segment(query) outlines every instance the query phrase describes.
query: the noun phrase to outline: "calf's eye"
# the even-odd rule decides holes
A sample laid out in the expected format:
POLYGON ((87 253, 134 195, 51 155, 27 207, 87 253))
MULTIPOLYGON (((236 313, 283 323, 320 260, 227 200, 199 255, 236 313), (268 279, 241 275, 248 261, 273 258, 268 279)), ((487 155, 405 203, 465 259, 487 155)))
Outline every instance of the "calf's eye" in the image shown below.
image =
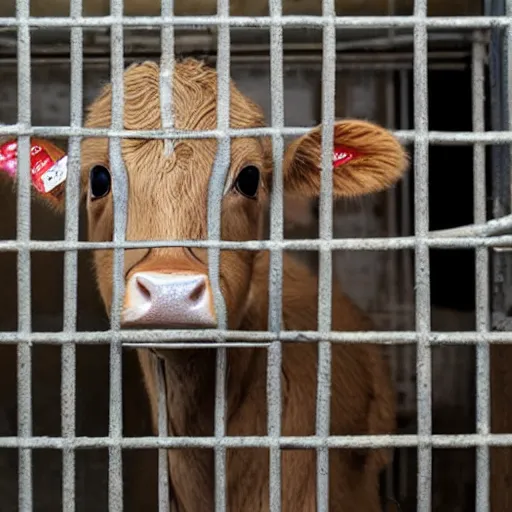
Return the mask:
POLYGON ((238 192, 248 198, 255 199, 258 189, 260 177, 260 173, 258 168, 254 166, 247 166, 241 170, 236 179, 235 183, 235 187, 238 192))
POLYGON ((105 166, 99 165, 95 165, 90 171, 90 187, 91 195, 92 199, 96 199, 101 198, 105 196, 110 192, 111 186, 111 176, 109 170, 105 166))

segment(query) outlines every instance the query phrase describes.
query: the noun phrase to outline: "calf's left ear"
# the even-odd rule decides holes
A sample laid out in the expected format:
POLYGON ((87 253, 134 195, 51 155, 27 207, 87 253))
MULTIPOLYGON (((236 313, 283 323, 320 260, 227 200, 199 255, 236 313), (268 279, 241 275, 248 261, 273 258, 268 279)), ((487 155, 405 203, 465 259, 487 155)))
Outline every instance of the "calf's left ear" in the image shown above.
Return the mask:
MULTIPOLYGON (((343 120, 335 123, 332 163, 333 173, 333 193, 335 197, 346 197, 357 196, 380 191, 390 187, 399 180, 408 167, 409 160, 404 148, 390 131, 370 122, 358 120, 343 120)), ((319 196, 322 167, 322 127, 318 126, 292 143, 287 149, 284 158, 283 172, 284 186, 287 193, 310 197, 319 196)))

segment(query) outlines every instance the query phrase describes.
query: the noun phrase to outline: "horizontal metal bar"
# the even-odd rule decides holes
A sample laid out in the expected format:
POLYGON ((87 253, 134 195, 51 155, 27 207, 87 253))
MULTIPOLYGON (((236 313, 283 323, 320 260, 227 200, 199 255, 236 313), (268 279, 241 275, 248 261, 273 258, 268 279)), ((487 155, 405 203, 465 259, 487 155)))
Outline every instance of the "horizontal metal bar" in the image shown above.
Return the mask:
MULTIPOLYGON (((228 347, 260 345, 264 345, 277 340, 285 342, 304 343, 323 341, 330 341, 334 343, 371 343, 387 345, 416 343, 420 334, 415 331, 354 331, 350 332, 286 331, 277 332, 261 331, 243 331, 216 329, 198 330, 180 330, 143 329, 139 330, 124 330, 114 331, 117 338, 126 346, 132 344, 137 347, 144 346, 174 349, 219 347, 224 342, 228 347), (226 343, 229 339, 239 343, 226 343), (245 340, 252 343, 247 344, 241 343, 245 340)), ((104 331, 79 331, 75 333, 63 332, 41 332, 21 333, 14 331, 0 331, 0 344, 26 343, 55 344, 71 343, 82 344, 104 344, 110 342, 114 334, 112 330, 104 331)), ((481 343, 501 344, 512 343, 512 332, 499 332, 456 331, 452 332, 432 332, 426 335, 430 345, 477 345, 481 343)))
MULTIPOLYGON (((341 29, 336 31, 338 40, 336 47, 336 64, 354 62, 364 64, 377 58, 379 61, 391 59, 395 62, 405 58, 412 63, 411 36, 402 29, 403 34, 389 40, 384 31, 354 32, 349 37, 343 36, 351 31, 341 29)), ((474 30, 460 30, 429 33, 428 64, 429 68, 436 64, 438 59, 444 61, 468 57, 471 51, 469 43, 473 40, 474 30)), ((241 62, 249 61, 251 57, 270 59, 270 47, 265 29, 248 30, 243 29, 231 29, 232 36, 231 53, 234 67, 241 62), (243 37, 236 38, 236 33, 243 37)), ((181 56, 200 53, 203 59, 211 63, 217 62, 217 38, 210 28, 192 31, 176 30, 176 50, 181 56)), ((74 29, 52 29, 52 38, 42 30, 33 32, 32 64, 39 62, 41 58, 58 59, 69 55, 69 32, 74 29), (56 41, 56 33, 62 37, 56 41)), ((124 56, 125 62, 142 57, 158 59, 161 51, 159 33, 168 27, 160 27, 153 30, 128 29, 125 34, 128 45, 124 56)), ((283 45, 284 61, 296 61, 303 55, 314 56, 315 52, 321 60, 322 47, 320 31, 310 31, 306 38, 304 31, 296 30, 296 36, 289 29, 286 33, 287 43, 283 45)), ((84 29, 85 36, 84 59, 89 66, 91 57, 101 59, 105 66, 110 66, 110 37, 108 28, 94 29, 84 29)), ((15 63, 16 38, 14 29, 0 29, 0 50, 2 63, 15 63)))
MULTIPOLYGON (((372 71, 409 70, 413 68, 412 62, 363 62, 357 63, 347 62, 337 57, 336 67, 337 71, 364 70, 372 71)), ((321 69, 321 61, 316 55, 285 55, 282 63, 293 64, 294 70, 303 71, 308 71, 321 69)), ((231 57, 232 64, 236 65, 238 69, 248 68, 253 70, 255 65, 268 65, 270 61, 269 56, 263 55, 253 56, 241 55, 231 57)), ((69 57, 51 56, 33 56, 31 60, 32 69, 37 66, 60 65, 69 65, 69 57)), ((459 62, 429 62, 429 70, 441 70, 460 71, 468 68, 467 64, 459 62)), ((109 57, 93 56, 84 55, 84 59, 87 70, 96 69, 101 69, 109 63, 109 57)), ((14 57, 0 57, 0 63, 1 67, 16 65, 18 60, 14 57)), ((135 63, 140 60, 140 54, 125 57, 125 64, 135 63)), ((205 60, 209 63, 215 63, 216 59, 209 56, 205 60)), ((463 57, 468 56, 464 53, 463 57)))
MULTIPOLYGON (((299 136, 309 132, 314 127, 285 127, 280 129, 271 127, 239 129, 198 131, 165 130, 114 130, 106 128, 74 128, 67 126, 39 126, 25 127, 18 125, 0 125, 0 136, 19 136, 26 135, 42 137, 77 137, 114 138, 118 137, 132 139, 164 139, 168 138, 181 139, 219 139, 227 136, 232 138, 245 137, 284 136, 299 136)), ((460 132, 450 132, 430 131, 424 136, 430 144, 449 144, 462 145, 478 143, 495 145, 512 143, 512 131, 460 132)), ((401 142, 413 142, 419 138, 414 130, 398 130, 392 132, 401 142)))
MULTIPOLYGON (((335 43, 336 51, 341 52, 362 50, 366 51, 364 55, 368 58, 368 51, 386 49, 412 46, 413 35, 404 33, 391 38, 385 36, 365 35, 347 40, 340 39, 335 43)), ((217 40, 211 32, 206 29, 202 32, 184 33, 177 32, 176 43, 182 51, 204 50, 209 46, 209 50, 214 51, 217 46, 217 40)), ((235 53, 242 51, 251 52, 270 52, 270 45, 255 41, 247 42, 247 34, 243 29, 238 31, 234 28, 235 38, 231 45, 231 51, 235 53), (236 38, 237 32, 246 39, 236 38)), ((436 33, 429 35, 428 44, 433 45, 441 43, 465 43, 474 41, 474 31, 464 31, 436 33)), ((307 41, 298 38, 283 44, 283 52, 296 51, 318 51, 321 55, 322 49, 321 38, 318 42, 314 39, 315 33, 310 33, 307 41)), ((135 41, 140 45, 144 46, 144 51, 153 51, 154 43, 154 37, 151 32, 146 31, 135 35, 130 34, 130 42, 135 41)), ((94 43, 106 45, 109 36, 98 33, 94 43)), ((94 50, 97 54, 99 49, 94 50)))
MULTIPOLYGON (((171 17, 141 16, 126 16, 122 18, 123 27, 132 27, 149 28, 165 26, 186 27, 192 29, 202 27, 219 27, 224 26, 235 27, 254 28, 275 26, 305 28, 321 28, 328 24, 333 23, 336 28, 349 28, 358 30, 368 28, 411 28, 420 24, 432 29, 454 29, 458 28, 479 29, 502 27, 506 27, 512 24, 512 19, 505 16, 463 16, 441 17, 401 16, 338 16, 334 17, 326 16, 293 15, 274 18, 267 16, 252 17, 242 16, 175 16, 171 17)), ((108 27, 120 21, 111 15, 98 17, 29 17, 22 25, 37 28, 77 27, 108 27)), ((18 27, 21 23, 16 17, 2 17, 0 21, 0 27, 18 27)))
MULTIPOLYGON (((372 37, 364 36, 338 41, 336 45, 336 60, 343 60, 355 52, 361 53, 361 57, 365 60, 375 57, 377 51, 380 60, 383 50, 399 49, 404 53, 412 44, 412 35, 408 34, 397 35, 391 39, 385 36, 374 37, 372 33, 372 37)), ((180 54, 199 51, 208 54, 208 59, 216 58, 217 40, 209 29, 203 31, 185 32, 176 31, 175 41, 176 47, 180 54)), ((451 58, 456 51, 439 50, 439 46, 449 44, 456 46, 465 46, 474 40, 474 31, 466 31, 434 33, 429 36, 429 67, 431 57, 451 58)), ((158 54, 161 45, 153 32, 148 31, 140 32, 135 33, 129 33, 125 35, 130 45, 137 45, 135 50, 126 49, 125 59, 129 56, 140 56, 140 54, 158 54)), ((266 54, 268 58, 271 50, 270 45, 263 42, 239 40, 232 41, 231 48, 232 57, 238 57, 243 56, 248 58, 252 55, 266 54)), ((57 47, 53 41, 40 38, 32 51, 32 55, 59 56, 69 51, 66 39, 69 31, 61 28, 62 40, 57 47)), ((296 54, 317 52, 321 59, 322 47, 321 41, 313 39, 288 42, 283 46, 284 57, 296 54)), ((84 58, 91 54, 99 56, 109 48, 110 42, 109 36, 102 31, 93 33, 95 37, 86 42, 84 49, 84 58)), ((7 35, 0 38, 0 47, 5 53, 7 49, 16 50, 16 37, 7 35)), ((41 35, 41 31, 34 35, 41 35)), ((106 62, 110 58, 105 56, 106 62)), ((91 34, 91 30, 85 33, 91 34)))
POLYGON ((20 448, 31 449, 92 449, 116 447, 123 449, 154 449, 213 448, 217 447, 234 448, 264 448, 277 447, 281 449, 313 449, 326 446, 330 449, 357 448, 419 447, 430 446, 434 448, 469 448, 477 446, 493 446, 497 447, 512 446, 512 434, 475 434, 441 435, 428 436, 408 435, 375 435, 347 436, 329 436, 319 438, 315 436, 284 436, 279 438, 264 436, 226 436, 222 438, 208 437, 128 437, 115 439, 107 437, 76 437, 71 439, 56 437, 31 437, 27 438, 9 437, 0 437, 0 448, 16 449, 20 448))
MULTIPOLYGON (((365 251, 376 251, 413 249, 417 244, 417 239, 412 236, 408 237, 357 238, 335 239, 327 241, 316 239, 311 239, 275 241, 266 240, 240 241, 177 240, 127 241, 122 243, 108 242, 93 242, 41 241, 19 242, 15 240, 0 241, 0 252, 9 252, 27 250, 45 252, 59 252, 79 250, 111 250, 117 248, 131 249, 150 248, 179 247, 208 248, 212 247, 227 250, 261 251, 277 249, 292 251, 356 250, 365 251)), ((478 236, 468 237, 428 237, 424 239, 424 243, 432 248, 459 249, 463 248, 470 249, 480 247, 512 247, 512 234, 487 238, 478 236)))
POLYGON ((448 229, 431 231, 428 237, 436 238, 440 237, 445 238, 455 237, 460 238, 485 237, 496 236, 512 232, 512 215, 507 215, 498 219, 493 219, 484 223, 462 226, 448 229))

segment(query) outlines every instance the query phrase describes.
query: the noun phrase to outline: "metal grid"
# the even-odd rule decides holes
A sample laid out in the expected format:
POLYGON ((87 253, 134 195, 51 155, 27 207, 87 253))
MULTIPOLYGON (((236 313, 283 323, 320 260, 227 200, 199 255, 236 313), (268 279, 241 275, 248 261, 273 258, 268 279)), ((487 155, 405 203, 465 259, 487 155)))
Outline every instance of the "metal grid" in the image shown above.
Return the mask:
MULTIPOLYGON (((19 136, 18 224, 16 240, 0 242, 0 250, 18 252, 18 333, 0 332, 1 343, 18 343, 19 436, 0 438, 0 447, 19 448, 19 508, 24 511, 33 509, 31 456, 33 447, 63 449, 63 510, 75 510, 74 456, 76 448, 109 447, 109 511, 123 510, 121 450, 146 447, 160 448, 160 510, 168 510, 166 447, 210 447, 216 450, 216 511, 225 510, 225 450, 229 447, 271 447, 270 497, 272 510, 280 510, 280 448, 316 448, 318 456, 317 490, 318 510, 328 511, 328 448, 338 447, 418 446, 418 511, 431 509, 431 468, 433 447, 477 447, 477 511, 489 510, 489 446, 512 445, 512 435, 490 435, 489 422, 489 343, 511 343, 512 333, 489 333, 488 247, 511 247, 510 217, 486 223, 484 145, 512 143, 512 131, 484 132, 483 63, 485 47, 481 39, 473 45, 473 133, 428 132, 427 31, 445 28, 484 29, 502 27, 506 29, 509 50, 512 46, 512 2, 507 2, 507 16, 426 18, 427 0, 416 0, 413 17, 335 17, 333 0, 323 0, 323 17, 281 16, 280 0, 270 0, 270 17, 229 18, 229 1, 218 0, 218 16, 172 18, 172 0, 162 0, 162 18, 123 18, 123 0, 111 0, 111 16, 83 19, 81 0, 71 0, 70 18, 29 18, 29 0, 17 0, 17 18, 0 18, 0 27, 18 28, 18 125, 0 127, 0 133, 19 136), (412 28, 414 32, 414 82, 415 130, 396 132, 400 139, 414 144, 415 210, 415 236, 385 239, 332 239, 332 174, 330 163, 334 110, 336 28, 412 28), (163 130, 152 132, 127 132, 122 129, 123 31, 123 27, 162 27, 163 77, 173 74, 173 26, 218 26, 218 130, 186 133, 173 130, 172 117, 164 117, 163 130), (126 218, 126 184, 119 140, 128 134, 132 138, 217 138, 220 144, 209 191, 208 241, 125 242, 124 238, 126 218), (159 417, 159 438, 122 438, 121 350, 123 345, 151 346, 156 343, 169 348, 218 347, 215 436, 203 438, 166 438, 164 409, 159 417), (315 27, 323 29, 323 165, 319 240, 283 240, 281 160, 284 136, 303 134, 308 128, 285 128, 283 112, 283 74, 282 55, 283 27, 315 27), (329 436, 330 343, 367 342, 417 345, 418 403, 418 434, 402 436, 329 436), (126 332, 118 330, 124 283, 122 273, 124 248, 182 246, 208 248, 210 271, 220 329, 201 332, 154 330, 126 332), (417 310, 416 331, 340 333, 330 332, 332 250, 393 250, 407 248, 416 250, 415 283, 417 310), (220 242, 220 199, 229 158, 229 137, 268 135, 272 136, 275 165, 270 241, 220 242), (229 130, 229 119, 230 27, 271 27, 272 128, 252 130, 229 130), (443 344, 475 344, 477 348, 477 433, 457 436, 431 435, 431 346, 443 344), (475 227, 438 234, 428 232, 428 143, 474 144, 475 190, 475 227), (31 70, 30 29, 34 27, 72 27, 71 48, 71 122, 69 127, 35 127, 31 125, 30 97, 31 70), (66 237, 64 242, 30 240, 29 136, 70 136, 70 173, 66 189, 66 237), (477 248, 477 329, 473 332, 432 333, 430 323, 429 248, 477 248), (271 251, 269 332, 226 331, 225 309, 218 285, 218 267, 221 248, 271 251), (268 437, 225 437, 225 346, 268 346, 269 406, 268 437), (78 242, 78 174, 81 137, 110 137, 110 155, 117 185, 114 194, 114 243, 78 242), (316 436, 280 438, 280 387, 281 341, 319 342, 319 358, 316 436), (110 343, 110 423, 108 437, 85 438, 75 437, 75 343, 110 343), (306 332, 282 331, 281 317, 282 250, 318 250, 320 255, 319 330, 306 332), (112 128, 107 130, 86 130, 81 127, 83 27, 111 27, 112 81, 113 85, 112 128), (114 248, 114 294, 110 330, 101 332, 76 332, 77 250, 114 248), (62 343, 62 438, 31 436, 31 345, 35 343, 62 343), (33 333, 31 327, 30 251, 65 251, 65 276, 64 327, 61 333, 33 333)), ((163 90, 163 110, 171 113, 172 90, 163 90)))

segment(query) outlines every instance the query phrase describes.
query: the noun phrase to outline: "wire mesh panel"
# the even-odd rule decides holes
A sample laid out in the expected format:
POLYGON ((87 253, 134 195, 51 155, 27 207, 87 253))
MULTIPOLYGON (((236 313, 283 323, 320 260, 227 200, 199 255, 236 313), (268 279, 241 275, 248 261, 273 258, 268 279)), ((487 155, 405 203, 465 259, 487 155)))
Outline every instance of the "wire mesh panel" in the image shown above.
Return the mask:
MULTIPOLYGON (((30 0, 16 0, 16 10, 0 18, 0 70, 0 136, 18 137, 18 170, 16 195, 2 182, 6 208, 16 227, 1 226, 0 248, 9 297, 4 299, 0 338, 6 381, 0 396, 0 453, 0 474, 6 474, 5 494, 0 490, 0 510, 139 510, 144 507, 170 511, 174 499, 168 450, 200 448, 213 450, 214 511, 229 511, 228 480, 229 450, 236 448, 269 449, 269 507, 273 512, 283 509, 282 455, 285 450, 314 449, 316 460, 315 511, 329 511, 330 454, 334 449, 394 447, 394 466, 388 470, 383 502, 395 495, 404 510, 492 510, 508 510, 506 490, 493 483, 492 448, 512 445, 512 435, 505 429, 491 435, 492 351, 510 342, 508 269, 505 250, 512 245, 510 231, 509 145, 512 140, 508 115, 512 1, 486 4, 486 16, 430 15, 427 0, 415 0, 411 13, 387 3, 388 16, 346 14, 334 0, 322 0, 321 12, 290 14, 281 0, 268 1, 268 14, 233 12, 229 0, 218 0, 215 14, 175 13, 174 0, 161 0, 159 16, 143 11, 127 17, 123 0, 110 0, 110 10, 88 18, 92 6, 84 0, 71 0, 69 14, 47 11, 40 18, 30 12, 30 0), (214 138, 217 150, 208 187, 206 240, 126 240, 130 186, 120 143, 125 139, 164 139, 165 155, 172 155, 177 141, 214 138), (208 270, 217 319, 216 329, 121 329, 126 273, 126 251, 178 247, 208 250, 208 270), (385 344, 398 399, 398 432, 393 435, 331 436, 332 344, 385 344), (411 153, 411 171, 397 188, 357 202, 334 202, 332 164, 334 119, 341 117, 371 118, 395 132, 411 153), (152 435, 147 401, 134 357, 125 355, 132 348, 216 349, 213 436, 170 436, 169 390, 164 361, 154 360, 157 414, 152 435), (268 136, 272 145, 273 173, 267 238, 247 241, 225 240, 221 229, 222 199, 230 165, 233 138, 268 136), (229 312, 222 289, 221 260, 224 249, 270 252, 268 331, 229 330, 229 312), (266 350, 267 436, 228 435, 228 349, 258 347, 266 350), (112 242, 82 241, 80 233, 86 229, 80 205, 80 170, 84 137, 109 137, 109 160, 114 182, 112 242), (282 160, 288 138, 300 136, 322 122, 321 189, 318 205, 300 203, 309 211, 295 236, 287 230, 282 160), (282 435, 283 396, 282 375, 283 343, 314 343, 318 346, 315 428, 310 436, 282 435), (218 79, 215 129, 189 132, 176 129, 172 80, 179 52, 215 61, 218 79), (448 169, 470 184, 471 227, 432 232, 435 193, 432 146, 471 147, 472 169, 448 169), (66 142, 69 167, 62 232, 41 226, 50 219, 31 198, 30 139, 35 136, 66 142), (289 331, 283 321, 284 253, 314 252, 308 263, 319 275, 317 330, 289 331), (159 62, 161 127, 154 131, 125 128, 123 72, 127 63, 155 57, 159 62), (437 263, 435 250, 467 250, 474 254, 474 304, 470 312, 442 306, 432 299, 437 263), (461 71, 470 100, 471 124, 464 130, 432 129, 435 112, 450 109, 429 91, 434 71, 461 71), (46 379, 37 377, 39 347, 60 348, 59 387, 58 428, 42 433, 33 396, 46 379), (332 331, 333 275, 375 321, 375 330, 363 332, 332 331), (235 129, 230 126, 231 75, 267 110, 268 128, 235 129), (112 305, 108 321, 95 294, 83 253, 112 249, 112 305), (452 487, 445 491, 437 472, 452 471, 439 451, 474 449, 475 465, 460 470, 465 488, 476 484, 468 502, 452 487), (90 103, 106 79, 112 83, 111 127, 98 129, 84 128, 83 106, 90 103), (60 489, 48 491, 39 482, 37 457, 45 450, 59 450, 56 466, 60 489), (436 433, 435 413, 445 407, 449 423, 458 414, 464 416, 466 431, 436 433), (66 29, 68 55, 40 32, 66 29), (81 359, 82 350, 104 348, 102 364, 93 354, 81 359), (80 459, 85 451, 103 451, 101 461, 80 459), (152 451, 141 467, 129 452, 152 451), (62 272, 62 298, 51 279, 62 272), (96 407, 103 420, 83 419, 96 407), (81 401, 81 390, 90 386, 87 407, 81 401), (69 124, 61 106, 69 97, 69 124), (487 221, 490 193, 494 220, 487 221), (12 474, 17 478, 17 496, 13 496, 12 474), (8 377, 17 385, 16 393, 8 387, 8 377), (60 252, 64 254, 59 266, 52 267, 60 252), (89 476, 101 467, 102 477, 89 476)), ((506 393, 492 417, 506 407, 506 393)), ((441 280, 450 282, 450 268, 441 280)))

